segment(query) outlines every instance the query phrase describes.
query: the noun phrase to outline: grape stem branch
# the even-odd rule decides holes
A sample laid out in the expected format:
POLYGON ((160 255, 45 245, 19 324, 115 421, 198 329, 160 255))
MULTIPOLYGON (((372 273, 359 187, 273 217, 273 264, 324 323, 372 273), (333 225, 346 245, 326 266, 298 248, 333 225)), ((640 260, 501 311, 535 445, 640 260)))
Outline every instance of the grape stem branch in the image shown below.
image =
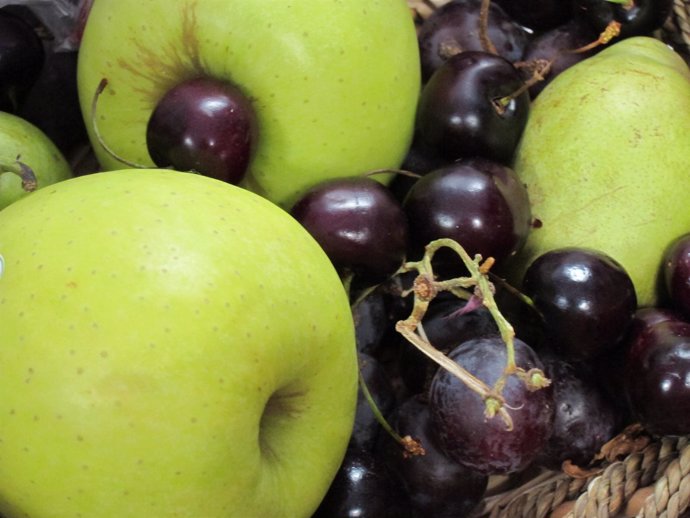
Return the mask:
POLYGON ((409 317, 396 323, 396 330, 408 341, 428 357, 462 381, 467 387, 478 394, 485 402, 485 415, 489 418, 500 416, 510 431, 514 425, 508 410, 502 392, 509 377, 515 375, 525 383, 529 390, 536 390, 548 386, 550 382, 541 370, 533 369, 526 371, 516 365, 514 347, 515 332, 513 327, 501 313, 494 299, 495 287, 489 279, 489 272, 494 261, 490 257, 484 262, 479 254, 473 258, 456 242, 450 239, 438 239, 428 244, 420 261, 407 262, 400 268, 400 273, 416 271, 418 275, 415 279, 411 291, 414 296, 413 308, 409 317), (473 297, 477 298, 488 310, 496 323, 502 339, 506 346, 506 364, 502 374, 492 387, 472 374, 433 346, 420 331, 420 327, 430 303, 439 293, 444 291, 449 292, 462 299, 469 300, 473 297), (432 260, 436 252, 442 248, 449 248, 459 256, 470 275, 444 280, 436 280, 433 271, 432 260))

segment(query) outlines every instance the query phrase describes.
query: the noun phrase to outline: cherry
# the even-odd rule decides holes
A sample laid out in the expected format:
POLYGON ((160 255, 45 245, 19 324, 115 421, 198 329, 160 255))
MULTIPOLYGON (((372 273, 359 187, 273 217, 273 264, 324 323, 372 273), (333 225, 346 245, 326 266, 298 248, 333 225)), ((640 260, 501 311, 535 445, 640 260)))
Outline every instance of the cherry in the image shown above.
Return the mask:
MULTIPOLYGON (((531 211, 527 191, 513 170, 503 165, 484 159, 476 158, 461 160, 434 171, 419 179, 407 194, 403 206, 410 223, 410 255, 416 256, 430 241, 441 238, 449 238, 458 242, 472 256, 479 253, 485 258, 493 257, 499 265, 512 256, 523 246, 531 227, 531 211)), ((441 250, 434 258, 441 267, 451 267, 460 261, 454 254, 441 250)))
POLYGON ((178 170, 195 172, 231 183, 236 184, 243 178, 251 159, 257 136, 257 120, 251 101, 234 85, 211 78, 196 78, 182 82, 168 91, 157 104, 147 125, 147 147, 153 161, 160 167, 172 167, 178 170))
POLYGON ((585 16, 597 31, 602 31, 612 22, 617 22, 621 24, 619 38, 626 38, 631 36, 648 35, 661 27, 670 14, 673 6, 673 0, 625 0, 621 2, 614 2, 607 0, 574 0, 576 14, 585 16))
MULTIPOLYGON (((452 0, 434 11, 420 26, 418 35, 423 81, 427 81, 436 69, 450 57, 460 52, 473 50, 480 51, 487 51, 480 37, 480 12, 481 2, 477 0, 452 0)), ((528 39, 528 33, 510 18, 498 4, 492 2, 489 11, 488 22, 488 37, 499 55, 512 62, 518 61, 521 57, 528 39)))
POLYGON ((408 224, 400 203, 384 185, 367 176, 360 176, 323 181, 312 187, 291 208, 291 215, 304 226, 321 246, 342 275, 353 274, 369 282, 379 282, 394 274, 401 265, 405 257, 408 237, 408 224))
POLYGON ((564 23, 571 18, 572 14, 567 2, 560 0, 495 0, 496 4, 503 8, 512 19, 531 30, 540 32, 551 29, 564 23))
POLYGON ((636 295, 632 281, 623 267, 611 257, 599 251, 575 247, 567 247, 547 252, 539 256, 530 264, 525 272, 522 285, 524 293, 532 299, 534 304, 544 317, 545 345, 566 359, 590 359, 612 348, 623 339, 634 316, 637 305, 636 295))
POLYGON ((676 239, 664 252, 663 263, 663 276, 666 292, 670 299, 671 303, 675 307, 687 317, 690 317, 690 234, 686 234, 676 239))
POLYGON ((500 56, 480 51, 466 51, 451 57, 437 69, 423 88, 419 100, 416 123, 416 134, 420 144, 440 153, 450 160, 480 156, 506 164, 511 161, 518 141, 524 129, 529 111, 530 99, 519 72, 510 62, 500 56))
POLYGON ((660 435, 682 435, 690 433, 690 323, 671 319, 652 324, 631 344, 626 360, 625 390, 634 415, 649 432, 660 435))

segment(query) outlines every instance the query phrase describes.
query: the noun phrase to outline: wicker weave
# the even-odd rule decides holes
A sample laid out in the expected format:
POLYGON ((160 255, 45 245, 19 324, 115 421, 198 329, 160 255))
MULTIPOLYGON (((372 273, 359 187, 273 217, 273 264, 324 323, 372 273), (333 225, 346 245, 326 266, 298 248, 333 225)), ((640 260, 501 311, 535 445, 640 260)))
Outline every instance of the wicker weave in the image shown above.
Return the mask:
MULTIPOLYGON (((684 437, 664 437, 652 441, 641 450, 628 455, 622 460, 611 462, 595 475, 583 478, 570 476, 563 472, 543 471, 522 485, 485 498, 472 518, 621 518, 626 517, 649 518, 690 518, 690 436, 684 437)), ((674 0, 673 12, 663 27, 655 36, 669 44, 690 63, 690 0, 674 0)), ((431 14, 434 10, 451 0, 407 0, 415 18, 420 22, 431 14)))

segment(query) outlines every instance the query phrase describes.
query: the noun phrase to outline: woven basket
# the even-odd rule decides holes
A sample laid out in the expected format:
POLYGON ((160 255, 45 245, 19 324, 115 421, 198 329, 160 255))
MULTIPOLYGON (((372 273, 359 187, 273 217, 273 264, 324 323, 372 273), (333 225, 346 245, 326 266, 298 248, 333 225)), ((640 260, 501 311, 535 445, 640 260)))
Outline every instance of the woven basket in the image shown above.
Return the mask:
MULTIPOLYGON (((506 489, 496 491, 485 498, 471 518, 621 518, 628 517, 651 518, 690 518, 690 436, 649 439, 645 444, 619 459, 605 462, 595 474, 574 476, 561 471, 544 470, 526 476, 527 480, 506 489)), ((655 36, 671 46, 690 64, 690 0, 674 0, 673 13, 655 36)), ((436 9, 451 0, 406 0, 416 21, 420 23, 436 9)))

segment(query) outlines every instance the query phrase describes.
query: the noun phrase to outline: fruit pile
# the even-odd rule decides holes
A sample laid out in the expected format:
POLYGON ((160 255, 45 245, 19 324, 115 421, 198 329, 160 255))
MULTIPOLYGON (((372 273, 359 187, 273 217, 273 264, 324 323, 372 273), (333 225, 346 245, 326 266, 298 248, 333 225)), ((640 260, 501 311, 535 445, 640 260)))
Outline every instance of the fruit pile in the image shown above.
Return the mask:
POLYGON ((48 15, 29 0, 0 3, 0 479, 1 518, 69 516, 142 516, 374 518, 541 516, 680 516, 689 508, 690 402, 690 78, 686 3, 670 0, 312 0, 300 2, 241 0, 108 0, 56 2, 48 15), (66 8, 68 29, 58 35, 52 22, 66 8))

